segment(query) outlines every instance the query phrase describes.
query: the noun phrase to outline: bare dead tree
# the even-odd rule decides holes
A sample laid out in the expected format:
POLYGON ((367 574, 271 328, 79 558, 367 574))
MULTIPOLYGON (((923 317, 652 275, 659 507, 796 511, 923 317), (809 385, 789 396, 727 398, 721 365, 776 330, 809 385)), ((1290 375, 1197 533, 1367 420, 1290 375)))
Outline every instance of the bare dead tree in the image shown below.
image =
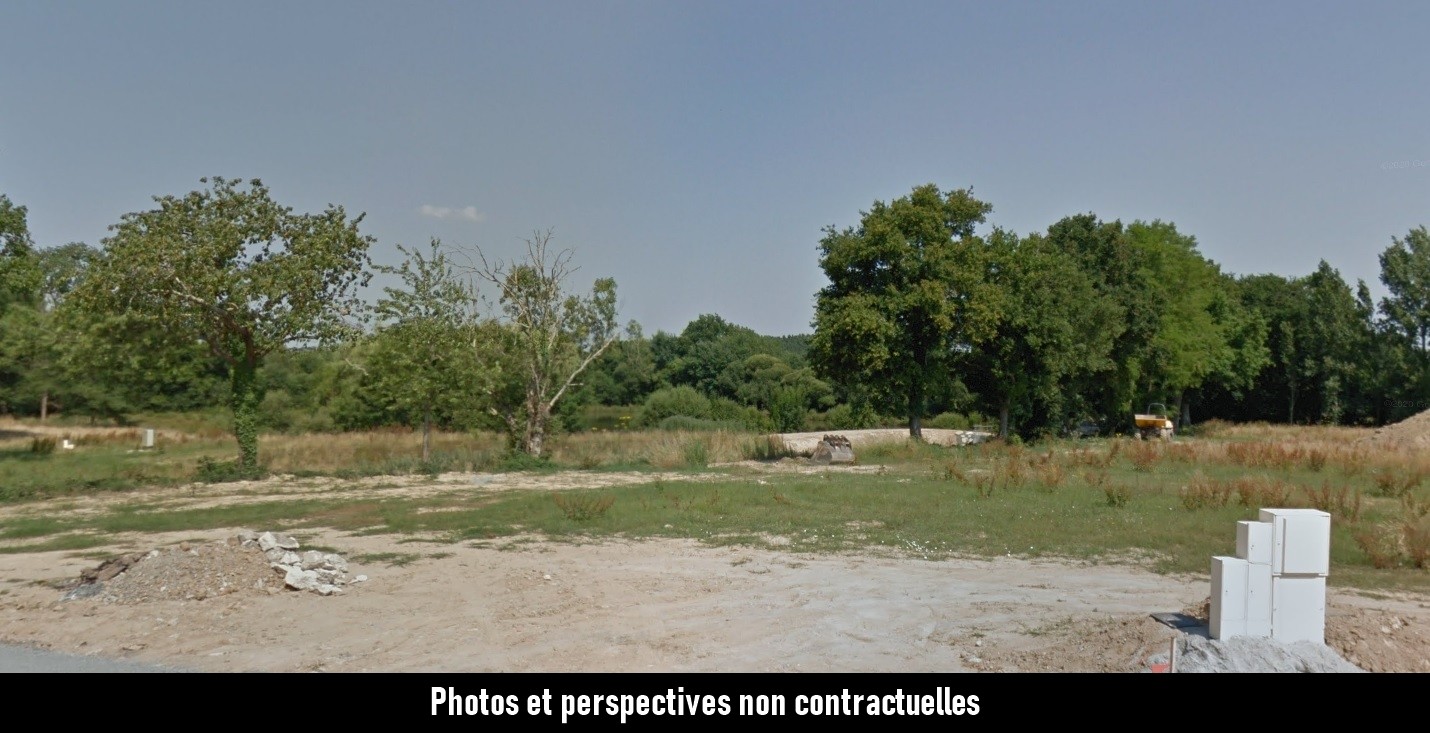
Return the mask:
POLYGON ((492 403, 488 411, 504 420, 518 449, 537 458, 542 455, 551 417, 558 402, 578 385, 579 376, 621 337, 616 320, 616 283, 612 278, 597 279, 588 295, 570 295, 566 283, 575 272, 572 249, 552 249, 552 230, 536 231, 526 242, 526 257, 518 262, 491 261, 479 247, 469 271, 474 278, 496 287, 501 330, 495 358, 500 361, 502 376, 491 391, 492 403))

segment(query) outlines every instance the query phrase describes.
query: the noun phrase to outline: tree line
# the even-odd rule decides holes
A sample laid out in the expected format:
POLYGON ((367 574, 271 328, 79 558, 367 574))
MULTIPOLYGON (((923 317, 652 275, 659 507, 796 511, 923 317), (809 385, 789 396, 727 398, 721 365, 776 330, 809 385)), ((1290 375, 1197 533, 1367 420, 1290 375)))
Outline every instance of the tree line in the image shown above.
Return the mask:
POLYGON ((973 407, 997 415, 1001 434, 1028 437, 1060 433, 1088 421, 1115 432, 1128 426, 1132 413, 1155 401, 1167 404, 1184 426, 1192 416, 1238 420, 1371 425, 1395 421, 1430 407, 1430 233, 1422 226, 1392 240, 1380 256, 1381 278, 1390 295, 1374 304, 1364 281, 1351 286, 1324 259, 1309 276, 1232 275, 1199 252, 1195 238, 1165 221, 1105 222, 1092 213, 1072 215, 1025 237, 997 227, 976 233, 993 208, 966 189, 943 192, 931 183, 891 202, 875 202, 856 227, 828 228, 820 244, 821 264, 831 283, 818 294, 812 355, 821 373, 831 375, 842 399, 887 410, 900 408, 915 435, 923 417, 941 410, 973 407))
POLYGON ((1093 213, 1074 214, 1026 236, 986 224, 993 207, 966 189, 943 191, 931 183, 861 213, 857 226, 826 228, 816 250, 829 284, 816 294, 812 333, 772 338, 707 313, 672 335, 617 322, 615 280, 597 278, 588 289, 573 290, 571 250, 554 247, 552 232, 536 232, 517 261, 490 261, 479 248, 399 246, 401 265, 378 267, 368 257, 374 241, 341 206, 300 214, 274 201, 262 182, 216 178, 186 195, 156 197, 154 209, 124 215, 99 245, 36 246, 29 235, 26 208, 0 194, 0 414, 46 416, 57 413, 120 421, 135 413, 228 407, 243 466, 255 466, 259 430, 339 430, 404 425, 430 429, 504 430, 516 449, 539 457, 551 432, 592 427, 723 427, 754 430, 846 429, 900 423, 917 436, 925 425, 963 428, 987 418, 1002 435, 1033 439, 1091 424, 1104 433, 1121 432, 1148 402, 1165 402, 1184 424, 1194 418, 1370 425, 1392 422, 1430 406, 1430 235, 1423 226, 1392 240, 1379 257, 1387 297, 1375 304, 1362 281, 1353 288, 1324 260, 1308 276, 1232 275, 1199 252, 1195 238, 1165 221, 1103 221, 1093 213), (370 304, 360 296, 375 272, 392 280, 370 304))

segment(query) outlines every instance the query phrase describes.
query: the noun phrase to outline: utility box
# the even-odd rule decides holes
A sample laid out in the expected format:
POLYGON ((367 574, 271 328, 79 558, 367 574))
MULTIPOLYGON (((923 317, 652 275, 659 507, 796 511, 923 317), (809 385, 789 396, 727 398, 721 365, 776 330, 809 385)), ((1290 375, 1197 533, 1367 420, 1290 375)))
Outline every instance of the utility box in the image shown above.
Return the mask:
POLYGON ((1273 618, 1273 576, 1270 564, 1247 563, 1246 609, 1246 635, 1258 637, 1268 637, 1272 636, 1273 618))
POLYGON ((155 429, 145 429, 143 432, 140 446, 142 450, 152 450, 155 446, 155 429))
POLYGON ((1324 644, 1326 577, 1272 577, 1272 600, 1273 604, 1271 638, 1285 642, 1306 641, 1324 644))
POLYGON ((1237 558, 1212 557, 1212 601, 1209 621, 1211 638, 1220 639, 1243 635, 1287 642, 1306 641, 1324 644, 1326 600, 1326 577, 1329 567, 1331 517, 1327 512, 1311 509, 1260 509, 1258 522, 1238 521, 1236 533, 1237 558))
POLYGON ((1209 626, 1211 638, 1222 639, 1246 635, 1248 563, 1240 558, 1217 556, 1212 558, 1211 569, 1211 583, 1212 587, 1209 626))
POLYGON ((1261 522, 1270 524, 1272 528, 1272 567, 1274 575, 1308 575, 1323 576, 1328 574, 1331 518, 1327 512, 1311 509, 1261 509, 1259 515, 1261 522))
POLYGON ((1273 561, 1273 528, 1271 523, 1262 521, 1239 521, 1237 525, 1236 542, 1236 556, 1254 564, 1270 566, 1273 561))

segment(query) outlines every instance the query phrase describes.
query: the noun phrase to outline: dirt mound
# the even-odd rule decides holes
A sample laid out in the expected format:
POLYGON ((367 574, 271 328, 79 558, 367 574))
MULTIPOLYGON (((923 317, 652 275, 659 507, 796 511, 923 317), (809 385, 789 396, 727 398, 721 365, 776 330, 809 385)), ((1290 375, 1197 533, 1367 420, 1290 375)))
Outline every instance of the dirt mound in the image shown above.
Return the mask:
POLYGON ((339 555, 310 550, 299 555, 300 544, 290 536, 266 532, 261 534, 246 530, 227 540, 200 544, 184 543, 146 553, 132 553, 109 558, 96 567, 84 570, 67 588, 64 601, 93 598, 105 603, 128 604, 172 600, 195 601, 242 592, 273 594, 286 589, 314 592, 324 596, 342 593, 346 585, 367 581, 366 575, 348 578, 346 560, 339 555))
POLYGON ((1417 447, 1430 446, 1430 409, 1393 424, 1377 429, 1370 435, 1357 441, 1392 447, 1417 447))
MULTIPOLYGON (((1400 608, 1361 607, 1355 599, 1336 598, 1326 620, 1325 645, 1290 645, 1274 643, 1267 639, 1236 639, 1232 646, 1181 633, 1145 615, 1124 615, 1060 625, 1036 631, 1034 644, 1021 649, 992 648, 981 652, 970 666, 986 671, 1050 672, 1054 671, 1143 672, 1168 659, 1170 638, 1182 638, 1183 657, 1178 667, 1183 671, 1317 671, 1430 672, 1430 629, 1421 613, 1400 608)), ((1183 614, 1204 624, 1209 616, 1210 598, 1181 610, 1183 614)))
POLYGON ((1370 672, 1430 672, 1430 628, 1409 616, 1376 609, 1356 609, 1327 618, 1326 642, 1352 663, 1370 672))
POLYGON ((150 552, 131 564, 121 573, 106 581, 79 585, 69 597, 91 596, 103 602, 128 604, 168 600, 199 600, 241 592, 266 592, 267 588, 282 589, 283 577, 275 574, 263 552, 258 549, 224 542, 202 544, 190 546, 186 544, 150 552))

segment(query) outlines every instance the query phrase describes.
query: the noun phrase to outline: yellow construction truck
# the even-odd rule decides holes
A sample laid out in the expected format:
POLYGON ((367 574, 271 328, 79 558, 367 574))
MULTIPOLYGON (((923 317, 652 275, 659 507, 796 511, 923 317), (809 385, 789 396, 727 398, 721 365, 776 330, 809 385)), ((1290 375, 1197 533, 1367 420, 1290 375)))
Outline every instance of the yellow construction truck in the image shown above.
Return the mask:
POLYGON ((1170 419, 1168 409, 1164 403, 1153 403, 1148 405, 1146 413, 1134 414, 1134 421, 1138 437, 1144 440, 1156 438, 1163 440, 1170 440, 1174 432, 1174 421, 1170 419))

